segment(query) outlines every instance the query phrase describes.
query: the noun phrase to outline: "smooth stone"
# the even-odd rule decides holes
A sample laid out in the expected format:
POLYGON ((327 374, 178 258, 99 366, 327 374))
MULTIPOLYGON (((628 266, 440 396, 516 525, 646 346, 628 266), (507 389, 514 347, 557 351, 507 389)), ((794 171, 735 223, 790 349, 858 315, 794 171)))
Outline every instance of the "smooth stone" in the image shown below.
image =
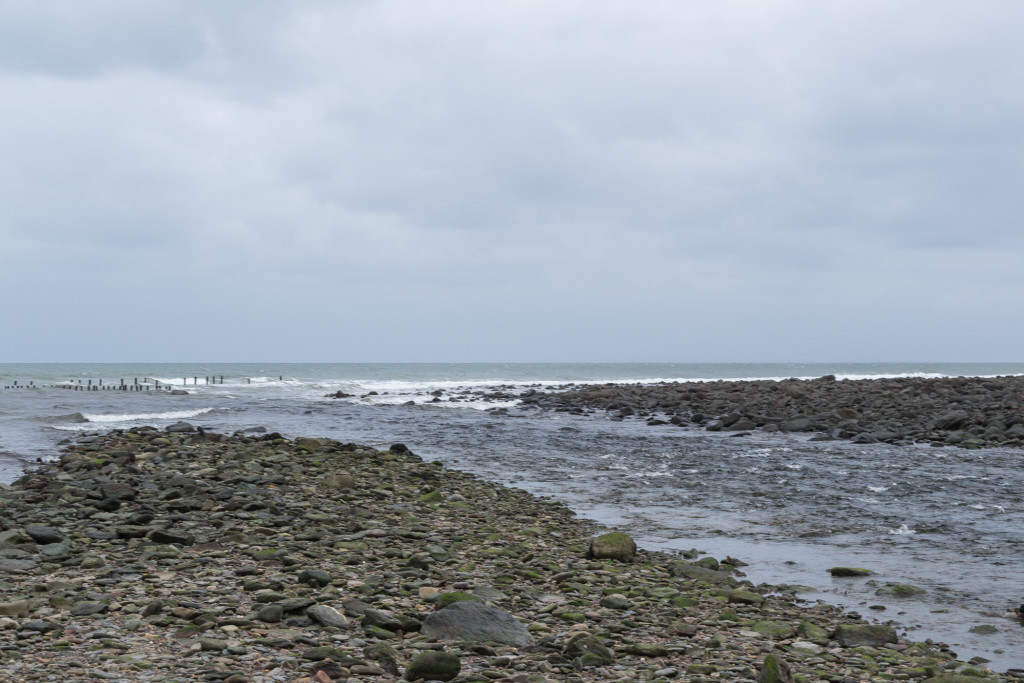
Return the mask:
POLYGON ((857 647, 861 646, 874 647, 881 647, 888 643, 898 643, 898 638, 896 632, 892 627, 881 625, 843 624, 838 626, 834 635, 835 640, 845 647, 857 647))
POLYGON ((499 608, 475 602, 464 601, 454 603, 427 616, 421 627, 421 634, 441 640, 496 642, 517 646, 525 646, 530 644, 531 638, 526 626, 514 619, 512 615, 499 608))
POLYGON ((48 544, 59 543, 66 539, 66 535, 58 529, 53 527, 38 525, 29 525, 24 528, 25 533, 37 543, 42 544, 48 544))
POLYGON ((307 608, 306 615, 316 622, 324 626, 339 628, 344 628, 348 626, 348 621, 345 616, 330 606, 318 604, 307 608))

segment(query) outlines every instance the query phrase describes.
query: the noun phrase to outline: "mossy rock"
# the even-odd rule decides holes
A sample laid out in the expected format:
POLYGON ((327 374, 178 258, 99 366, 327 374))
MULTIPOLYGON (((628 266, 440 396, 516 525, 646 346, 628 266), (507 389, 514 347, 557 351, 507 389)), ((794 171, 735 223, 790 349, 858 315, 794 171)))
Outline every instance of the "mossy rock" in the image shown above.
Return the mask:
POLYGON ((729 603, 757 605, 763 603, 765 599, 764 596, 754 592, 739 589, 728 592, 727 598, 729 603))
POLYGON ((806 640, 817 645, 827 645, 830 639, 827 631, 819 626, 807 621, 802 621, 797 628, 797 634, 806 640))
POLYGON ((792 683, 794 679, 788 664, 779 656, 775 654, 769 654, 765 659, 757 678, 757 683, 792 683))
POLYGON ((900 598, 912 597, 926 593, 925 589, 908 584, 894 583, 890 583, 876 590, 875 594, 879 596, 890 596, 900 598))
POLYGON ((439 651, 428 651, 417 656, 409 665, 405 674, 405 678, 410 681, 421 679, 430 680, 448 681, 457 677, 461 671, 461 661, 455 654, 439 651))
POLYGON ((864 568, 846 567, 833 567, 828 570, 832 576, 841 578, 846 577, 864 577, 873 575, 875 573, 870 570, 864 568))
POLYGON ((440 503, 444 501, 444 497, 442 493, 436 490, 422 495, 417 498, 417 502, 430 504, 433 503, 440 503))
POLYGON ((795 632, 791 624, 784 622, 767 620, 756 622, 751 628, 752 631, 759 633, 767 638, 774 640, 779 640, 792 637, 795 632))
POLYGON ((587 559, 610 559, 620 561, 629 562, 634 559, 637 547, 635 542, 629 535, 619 532, 614 532, 601 535, 591 540, 587 555, 587 559))

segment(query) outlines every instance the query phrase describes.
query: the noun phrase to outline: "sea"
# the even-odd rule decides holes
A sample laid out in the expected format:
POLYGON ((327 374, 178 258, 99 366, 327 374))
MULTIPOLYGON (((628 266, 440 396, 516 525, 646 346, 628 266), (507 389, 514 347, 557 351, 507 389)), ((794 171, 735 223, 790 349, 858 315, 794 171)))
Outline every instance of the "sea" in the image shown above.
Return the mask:
POLYGON ((602 364, 558 363, 403 364, 143 363, 135 364, 0 364, 0 482, 10 482, 25 470, 57 456, 63 443, 90 434, 147 425, 163 428, 181 420, 220 433, 277 431, 288 437, 317 436, 383 447, 402 442, 421 457, 565 504, 581 516, 633 535, 641 547, 678 554, 694 549, 720 559, 730 556, 748 563, 742 570, 751 582, 797 587, 800 600, 836 604, 873 622, 891 623, 911 640, 945 643, 961 657, 999 671, 1024 668, 1024 626, 1006 612, 1024 601, 1024 449, 1001 448, 975 450, 811 440, 810 434, 758 433, 740 437, 671 425, 649 426, 642 420, 612 420, 602 412, 578 415, 520 407, 518 395, 580 384, 814 378, 830 374, 842 379, 1023 375, 1024 363, 602 364), (831 578, 829 567, 860 566, 876 573, 868 579, 831 578), (885 594, 887 584, 913 584, 926 592, 907 599, 885 594))

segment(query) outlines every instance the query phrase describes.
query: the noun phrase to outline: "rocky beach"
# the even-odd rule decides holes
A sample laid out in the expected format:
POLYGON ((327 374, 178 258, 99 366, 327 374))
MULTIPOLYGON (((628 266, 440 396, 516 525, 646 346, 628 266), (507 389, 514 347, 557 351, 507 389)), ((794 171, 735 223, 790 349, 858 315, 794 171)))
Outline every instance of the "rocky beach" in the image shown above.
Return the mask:
POLYGON ((423 460, 399 443, 386 450, 318 438, 220 436, 180 423, 161 431, 145 427, 82 436, 57 459, 0 490, 0 681, 222 681, 238 683, 416 680, 494 681, 603 680, 775 681, 1014 680, 1024 671, 993 673, 981 661, 962 662, 942 643, 913 642, 890 624, 869 622, 823 602, 801 601, 799 587, 755 585, 743 580, 743 563, 731 558, 685 557, 637 550, 629 538, 576 518, 566 507, 423 460))
POLYGON ((894 444, 928 443, 933 446, 957 446, 970 449, 1000 446, 1020 446, 1024 440, 1024 377, 885 378, 866 380, 838 380, 832 375, 812 380, 799 379, 746 381, 667 382, 656 384, 601 384, 581 386, 565 385, 523 396, 522 405, 567 412, 606 411, 615 419, 642 418, 653 426, 667 425, 739 433, 759 430, 766 432, 819 432, 823 438, 841 438, 864 444, 884 442, 894 444))

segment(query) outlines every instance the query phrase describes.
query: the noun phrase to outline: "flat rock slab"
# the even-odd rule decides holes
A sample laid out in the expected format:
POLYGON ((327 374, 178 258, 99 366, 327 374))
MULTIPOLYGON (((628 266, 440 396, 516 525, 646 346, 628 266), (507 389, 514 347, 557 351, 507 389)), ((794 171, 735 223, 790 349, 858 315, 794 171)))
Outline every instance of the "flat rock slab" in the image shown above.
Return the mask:
POLYGON ((459 601, 431 614, 424 620, 421 629, 421 634, 443 640, 495 642, 521 647, 529 645, 531 641, 527 627, 513 618, 511 614, 498 608, 475 602, 459 601))

